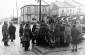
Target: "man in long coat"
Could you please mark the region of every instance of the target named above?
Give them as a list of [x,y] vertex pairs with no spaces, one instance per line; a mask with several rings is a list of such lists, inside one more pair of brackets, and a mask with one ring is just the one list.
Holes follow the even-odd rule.
[[[74,50],[77,51],[77,46],[79,38],[80,33],[79,32],[76,28],[76,24],[75,26],[74,24],[71,30],[72,42],[73,46],[73,52]],[[76,49],[74,49],[75,45],[76,47]]]
[[11,22],[10,24],[9,28],[8,32],[9,30],[9,35],[12,42],[13,42],[14,39],[15,41],[15,36],[16,28]]
[[3,26],[2,27],[2,33],[3,37],[2,41],[4,42],[4,46],[9,46],[8,43],[9,40],[8,35],[8,25],[6,21],[5,21]]
[[22,39],[25,50],[26,51],[28,51],[28,49],[30,45],[30,41],[32,38],[32,34],[31,29],[29,24],[27,23],[24,29],[23,34],[23,35]]

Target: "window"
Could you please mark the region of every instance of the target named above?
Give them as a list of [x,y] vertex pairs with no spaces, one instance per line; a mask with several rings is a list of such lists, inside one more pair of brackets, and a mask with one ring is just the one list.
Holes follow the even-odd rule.
[[31,12],[30,7],[27,7],[27,13],[30,14]]
[[79,14],[82,10],[83,9],[79,7],[77,10],[78,13],[79,11]]
[[70,14],[72,12],[71,8],[70,10]]
[[67,13],[69,13],[69,9],[67,9]]
[[37,13],[38,13],[38,6],[35,6],[34,8],[34,12]]
[[46,7],[44,5],[42,8],[42,12],[45,13],[46,11]]
[[64,13],[64,10],[62,10],[62,13]]
[[21,15],[23,15],[23,9],[21,9]]

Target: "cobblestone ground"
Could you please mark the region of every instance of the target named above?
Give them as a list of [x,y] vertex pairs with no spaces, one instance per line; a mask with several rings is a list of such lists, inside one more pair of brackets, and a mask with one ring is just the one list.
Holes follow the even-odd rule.
[[85,51],[84,51],[85,49],[84,45],[85,47],[85,41],[83,41],[83,42],[79,44],[78,49],[78,51],[77,52],[73,52],[71,51],[72,49],[72,45],[68,46],[70,47],[61,48],[57,48],[53,49],[40,47],[38,46],[34,46],[32,49],[32,45],[31,43],[29,50],[31,51],[24,51],[24,49],[21,45],[20,42],[19,33],[18,35],[19,27],[20,26],[15,25],[17,29],[16,34],[16,40],[13,42],[9,41],[9,45],[11,46],[6,47],[4,46],[2,40],[1,42],[2,38],[2,32],[1,34],[2,26],[2,25],[0,25],[0,55],[85,55]]

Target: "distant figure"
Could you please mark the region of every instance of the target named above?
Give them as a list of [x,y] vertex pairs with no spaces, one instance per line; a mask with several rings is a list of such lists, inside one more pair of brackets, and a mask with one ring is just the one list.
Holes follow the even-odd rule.
[[32,40],[32,44],[35,44],[35,37],[36,33],[35,35],[36,27],[36,25],[33,25],[32,31],[33,35]]
[[51,17],[51,19],[49,19],[49,24],[54,23],[54,21]]
[[15,36],[16,28],[11,22],[8,30],[9,30],[9,35],[12,42],[13,42],[14,39],[15,41]]
[[[76,29],[76,25],[73,25],[71,30],[71,34],[72,38],[73,50],[71,51],[77,51],[77,49],[78,39],[80,34],[78,30]],[[76,49],[74,49],[75,45],[76,47]]]
[[60,45],[63,46],[64,44],[64,34],[65,26],[61,24],[60,24],[59,28],[60,26],[60,36],[59,34],[60,38]]
[[71,29],[70,25],[67,24],[65,27],[64,35],[65,37],[65,41],[64,41],[68,46],[70,42],[70,41]]
[[44,21],[42,21],[42,23],[40,25],[39,33],[39,37],[38,42],[39,40],[38,45],[45,46],[49,44],[46,42],[50,42],[48,40],[48,30],[46,22],[45,24]]
[[2,41],[4,42],[4,46],[9,46],[8,43],[9,40],[8,35],[8,25],[6,21],[5,21],[3,26],[2,27],[2,33],[3,37]]
[[60,36],[59,38],[60,33],[60,29],[58,25],[57,24],[54,31],[55,37],[56,46],[57,45],[59,45],[59,40]]
[[20,43],[22,43],[22,39],[23,33],[23,26],[25,25],[21,24],[20,25],[19,31]]
[[30,41],[32,38],[31,39],[32,35],[31,29],[29,24],[26,24],[25,28],[24,28],[22,40],[24,43],[23,44],[26,52],[27,50],[28,52],[29,45],[30,47]]
[[76,27],[80,34],[80,39],[82,36],[82,26],[79,21],[76,26]]

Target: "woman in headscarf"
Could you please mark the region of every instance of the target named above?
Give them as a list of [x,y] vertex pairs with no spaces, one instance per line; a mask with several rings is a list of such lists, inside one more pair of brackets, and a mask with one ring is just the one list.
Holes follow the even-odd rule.
[[3,37],[2,41],[4,42],[4,46],[9,46],[8,43],[9,40],[8,35],[8,25],[6,21],[5,21],[3,26],[2,27],[2,33]]

